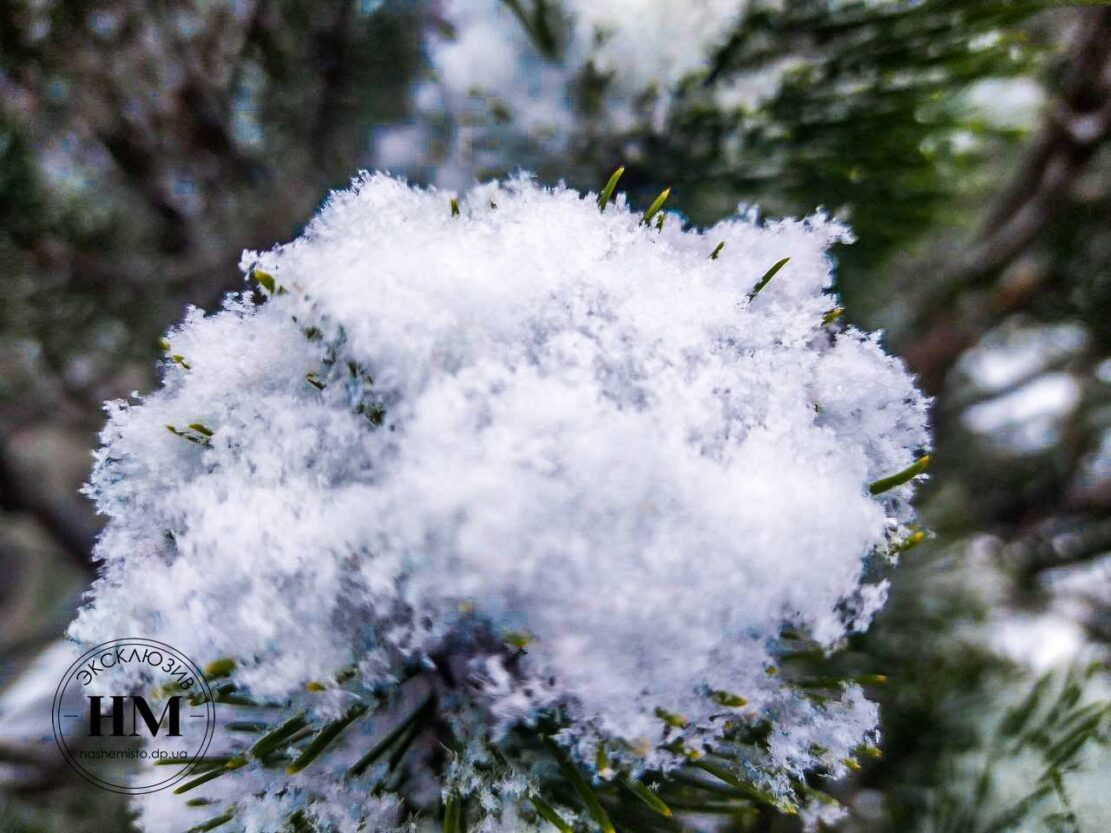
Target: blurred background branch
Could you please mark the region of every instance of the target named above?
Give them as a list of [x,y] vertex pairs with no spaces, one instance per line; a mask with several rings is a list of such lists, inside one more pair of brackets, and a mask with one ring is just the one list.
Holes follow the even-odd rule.
[[96,532],[84,513],[75,505],[76,499],[63,493],[52,493],[9,451],[6,437],[0,433],[0,509],[7,512],[21,512],[30,515],[50,534],[59,547],[81,571],[91,578],[93,573],[91,556]]

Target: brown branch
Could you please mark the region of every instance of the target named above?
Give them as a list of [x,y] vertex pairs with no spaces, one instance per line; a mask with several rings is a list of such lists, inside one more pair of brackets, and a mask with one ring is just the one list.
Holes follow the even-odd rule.
[[1079,17],[1079,35],[1065,70],[1065,79],[1043,129],[1011,183],[1005,188],[983,224],[981,234],[937,281],[919,302],[920,313],[904,351],[909,364],[920,375],[927,390],[938,393],[957,358],[999,318],[999,297],[976,300],[957,311],[958,302],[966,301],[968,289],[989,287],[1001,272],[1019,260],[1042,233],[1100,147],[1111,137],[1111,8],[1086,10]]
[[[188,8],[192,3],[158,2],[148,6],[149,19],[159,30],[160,39],[167,45],[167,50],[176,60],[176,65],[182,76],[182,82],[176,91],[175,100],[180,109],[183,137],[194,152],[207,155],[215,162],[223,178],[242,183],[252,183],[262,175],[261,165],[241,152],[234,139],[229,117],[232,99],[231,81],[236,75],[216,71],[205,62],[199,37],[184,37],[173,19],[170,8],[179,5]],[[241,26],[233,19],[226,19],[208,29],[215,38],[233,28],[238,31]],[[253,15],[247,29],[255,24]]]
[[1009,560],[1016,562],[1022,571],[1029,576],[1051,569],[1087,563],[1111,553],[1111,521],[1088,523],[1077,531],[1070,534],[1061,533],[1054,530],[1020,541],[1008,555]]
[[1003,398],[1023,388],[1047,374],[1065,371],[1076,363],[1075,357],[1071,355],[1057,357],[1039,365],[1001,386],[992,388],[977,388],[966,395],[952,398],[940,404],[947,414],[957,414],[977,405]]
[[314,57],[321,83],[315,117],[310,134],[310,146],[315,149],[317,170],[326,171],[329,147],[333,140],[339,114],[342,110],[341,101],[350,67],[349,42],[353,4],[346,0],[338,4],[332,24],[315,37]]
[[1082,147],[1087,144],[1085,130],[1079,130],[1070,115],[1103,110],[1097,118],[1108,118],[1108,109],[1104,94],[1100,93],[1101,75],[1107,64],[1108,39],[1111,35],[1111,14],[1105,10],[1091,12],[1078,21],[1088,34],[1079,41],[1073,53],[1071,70],[1062,83],[1059,98],[1066,105],[1050,111],[1046,123],[1028,152],[1015,177],[1000,195],[995,206],[986,217],[982,227],[982,236],[991,236],[1026,204],[1037,197],[1045,172],[1053,166],[1054,157],[1059,156],[1063,147],[1071,145]]
[[23,512],[34,518],[70,558],[71,562],[88,575],[93,574],[92,555],[96,533],[72,498],[52,493],[43,485],[43,478],[27,470],[12,454],[7,436],[0,432],[0,508],[10,511]]

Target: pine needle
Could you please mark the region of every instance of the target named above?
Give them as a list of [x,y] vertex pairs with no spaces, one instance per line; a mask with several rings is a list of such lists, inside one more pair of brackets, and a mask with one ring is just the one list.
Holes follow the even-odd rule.
[[317,833],[317,827],[311,823],[302,810],[298,810],[289,816],[289,823],[292,833]]
[[271,295],[275,294],[277,290],[277,285],[274,277],[268,273],[261,270],[256,269],[252,271],[252,275],[262,288],[266,290]]
[[709,774],[731,786],[745,796],[774,807],[782,812],[790,814],[796,814],[798,810],[794,806],[746,782],[723,766],[719,766],[703,760],[691,761],[691,766],[701,769]]
[[251,756],[257,758],[262,758],[270,754],[289,741],[294,734],[309,725],[303,712],[290,718],[280,725],[258,739],[248,752]]
[[174,794],[182,794],[211,781],[229,772],[239,768],[246,764],[246,759],[238,757],[230,759],[224,766],[214,768],[174,789]]
[[206,447],[210,445],[210,439],[211,433],[205,434],[192,430],[181,430],[172,425],[166,425],[167,430],[173,434],[197,445]]
[[726,707],[735,708],[740,708],[747,704],[747,699],[739,695],[723,690],[715,690],[710,692],[710,697],[718,704]]
[[881,494],[906,483],[924,472],[928,466],[931,457],[927,454],[920,457],[908,467],[890,476],[875,481],[869,485],[869,492],[873,495]]
[[750,301],[756,297],[756,296],[786,264],[790,259],[790,257],[784,257],[775,263],[762,277],[748,295]]
[[530,794],[529,798],[538,815],[555,827],[562,833],[574,833],[573,827],[564,820],[553,807],[539,796],[535,794]]
[[452,795],[447,798],[445,802],[443,825],[442,829],[444,833],[461,833],[461,811],[462,809],[460,799],[456,796]]
[[625,170],[624,166],[619,166],[611,175],[597,198],[597,202],[600,210],[604,211],[611,199],[618,183]]
[[261,721],[232,721],[225,725],[226,731],[256,734],[263,732],[268,728],[269,724]]
[[[194,771],[198,773],[206,772],[212,769],[224,767],[234,756],[204,756],[191,759],[189,763],[194,767]],[[154,766],[180,766],[182,761],[175,759],[159,759],[152,762]]]
[[644,784],[634,779],[628,778],[622,778],[620,783],[651,809],[660,815],[671,818],[672,814],[671,808],[659,797],[657,793]]
[[920,530],[914,532],[901,541],[897,542],[891,546],[889,551],[892,555],[905,552],[919,545],[926,537],[924,532]]
[[387,751],[412,727],[418,724],[421,719],[427,715],[434,705],[435,701],[435,695],[429,695],[423,703],[382,738],[348,770],[348,775],[352,777],[360,776],[377,760]]
[[603,833],[616,833],[614,826],[590,784],[555,741],[548,737],[544,737],[544,743],[550,753],[555,759],[565,776],[571,783]]
[[222,814],[189,829],[186,833],[206,833],[234,819],[235,815],[235,810],[231,809],[226,811]]
[[651,221],[660,210],[668,198],[671,188],[665,188],[651,204],[643,216],[642,221],[643,225],[650,225]]
[[210,661],[204,668],[204,676],[208,681],[224,678],[230,675],[236,666],[234,659],[226,657]]
[[1052,674],[1047,672],[1040,677],[1027,696],[1019,705],[1013,708],[1006,713],[1000,725],[999,734],[1004,738],[1016,736],[1023,730],[1039,707],[1046,692],[1052,681]]
[[678,714],[670,712],[658,706],[654,711],[656,717],[660,719],[669,726],[676,728],[685,728],[689,722],[686,718]]
[[286,769],[287,774],[295,774],[303,770],[309,765],[354,721],[367,712],[368,708],[365,704],[359,704],[350,708],[346,714],[326,724],[293,762]]

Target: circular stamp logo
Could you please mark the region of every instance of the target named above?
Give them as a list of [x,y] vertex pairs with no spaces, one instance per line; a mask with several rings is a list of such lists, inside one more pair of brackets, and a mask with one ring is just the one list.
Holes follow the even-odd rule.
[[[108,791],[135,795],[166,789],[183,780],[197,765],[211,742],[216,724],[213,694],[199,667],[186,656],[165,643],[143,638],[128,638],[109,641],[84,653],[65,673],[54,695],[52,720],[55,739],[67,763],[86,780]],[[136,693],[132,686],[140,671],[155,684],[145,693]]]

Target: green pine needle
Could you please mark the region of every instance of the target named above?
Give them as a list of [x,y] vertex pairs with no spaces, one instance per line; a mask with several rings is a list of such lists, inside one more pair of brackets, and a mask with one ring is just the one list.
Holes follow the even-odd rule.
[[926,536],[924,532],[920,530],[914,532],[902,540],[892,545],[889,550],[890,554],[897,554],[905,552],[917,546],[924,541]]
[[908,467],[894,474],[876,481],[869,485],[869,492],[873,495],[881,494],[906,483],[924,472],[928,466],[931,457],[927,454],[920,457]]
[[651,221],[661,209],[668,198],[671,188],[665,188],[651,204],[643,216],[642,222],[645,226],[650,225]]
[[204,675],[206,679],[210,681],[227,677],[234,671],[236,664],[233,658],[224,657],[212,661],[204,667]]
[[218,690],[214,698],[214,702],[227,705],[247,707],[255,708],[260,707],[259,703],[247,697],[235,693],[234,687],[226,687]]
[[555,741],[548,737],[544,737],[544,744],[576,791],[603,833],[617,833],[608,815],[590,784]]
[[656,717],[660,719],[669,726],[676,728],[685,728],[689,722],[686,718],[678,714],[670,712],[658,706],[654,711]]
[[502,633],[502,641],[507,645],[518,650],[523,650],[533,642],[533,636],[526,631],[519,631],[511,630]]
[[756,296],[789,261],[791,257],[784,257],[775,263],[763,276],[749,293],[748,298],[751,302]]
[[862,674],[852,678],[854,682],[863,685],[874,686],[887,684],[889,678],[883,674]]
[[261,270],[255,269],[252,274],[254,278],[259,284],[264,289],[271,295],[275,294],[277,290],[277,285],[273,276]]
[[[260,707],[260,703],[236,693],[237,689],[235,685],[228,683],[217,687],[212,692],[212,702],[236,706]],[[208,695],[202,692],[190,698],[189,704],[195,706],[209,701]]]
[[453,794],[446,799],[444,809],[443,828],[442,826],[443,833],[461,833],[461,818],[462,808],[460,799]]
[[618,183],[625,170],[624,166],[619,166],[611,175],[597,198],[598,205],[600,210],[604,211],[611,199]]
[[435,703],[435,696],[430,694],[423,703],[382,738],[348,770],[348,775],[352,777],[360,776],[401,738],[410,728],[419,726],[420,722],[432,709]]
[[574,833],[573,827],[564,820],[552,806],[539,796],[535,794],[530,794],[529,798],[538,815],[555,827],[562,833]]
[[229,760],[223,766],[219,766],[209,770],[197,777],[188,781],[174,789],[174,794],[182,794],[211,781],[229,772],[242,767],[246,764],[246,758],[237,757]]
[[657,793],[644,784],[634,779],[628,778],[622,778],[620,783],[651,809],[660,815],[671,818],[672,814],[671,808],[659,797]]
[[298,810],[289,816],[289,823],[292,833],[317,833],[317,828],[308,819],[302,810]]
[[450,200],[450,209],[452,217],[456,217],[460,215],[460,209],[458,199],[453,197]]
[[248,752],[251,756],[257,758],[262,758],[267,756],[289,741],[292,736],[308,725],[304,713],[300,713],[288,719],[279,726],[268,732],[258,739]]
[[720,241],[715,247],[708,258],[712,260],[717,260],[719,256],[725,245],[725,241]]
[[[198,773],[205,772],[215,768],[220,768],[224,766],[234,758],[231,756],[204,756],[191,759],[190,764],[194,766],[194,771]],[[153,762],[153,766],[180,766],[182,761],[173,759],[160,759]]]
[[604,743],[599,743],[596,749],[595,756],[595,767],[597,771],[601,773],[610,769],[610,763],[608,755],[606,751]]
[[1006,738],[1017,736],[1026,726],[1039,707],[1044,696],[1052,681],[1052,673],[1048,672],[1040,677],[1025,699],[1017,706],[1008,711],[1001,722],[999,732],[1000,736]]
[[206,434],[196,431],[196,429],[190,430],[181,430],[170,424],[165,425],[169,432],[188,441],[201,446],[210,446],[209,438],[212,432]]
[[1066,766],[1086,743],[1097,736],[1099,728],[1108,712],[1103,704],[1093,704],[1087,711],[1087,716],[1078,723],[1074,728],[1045,750],[1045,757],[1052,767],[1057,768]]
[[232,721],[225,725],[225,729],[230,732],[235,732],[255,734],[265,731],[268,727],[267,723],[260,721]]
[[822,322],[823,326],[828,326],[838,319],[844,313],[844,308],[840,306],[836,306],[823,315]]
[[535,0],[527,11],[520,0],[503,0],[504,4],[509,8],[527,33],[530,41],[546,59],[553,60],[560,57],[561,41],[558,31],[558,18],[554,19],[555,11],[547,0]]
[[387,762],[386,767],[389,772],[396,771],[400,763],[422,729],[420,723],[414,723],[397,743]]
[[719,766],[704,760],[691,761],[691,766],[698,768],[731,786],[744,796],[773,807],[782,812],[789,814],[797,814],[797,808],[790,804],[742,780],[735,774],[723,766]]
[[234,808],[226,811],[222,814],[189,829],[186,833],[205,833],[223,825],[232,820],[235,816]]
[[739,695],[723,690],[715,690],[710,692],[710,697],[718,704],[726,707],[735,708],[740,708],[747,704],[747,699]]
[[286,768],[287,774],[295,774],[303,770],[315,760],[350,724],[367,712],[368,708],[365,704],[357,704],[349,709],[346,714],[324,725],[312,740],[292,763]]

